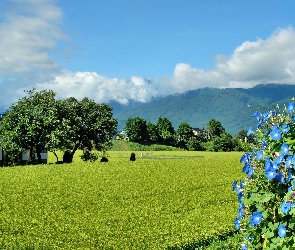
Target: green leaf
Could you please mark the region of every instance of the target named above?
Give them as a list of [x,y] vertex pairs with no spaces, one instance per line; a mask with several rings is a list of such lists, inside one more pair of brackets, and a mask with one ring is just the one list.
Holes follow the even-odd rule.
[[[273,243],[277,245],[281,240],[281,238],[279,237],[275,237],[277,238],[272,238],[271,240]],[[271,237],[272,237],[275,235],[273,234]]]
[[267,231],[265,234],[266,238],[270,238],[274,237],[274,235],[273,231]]

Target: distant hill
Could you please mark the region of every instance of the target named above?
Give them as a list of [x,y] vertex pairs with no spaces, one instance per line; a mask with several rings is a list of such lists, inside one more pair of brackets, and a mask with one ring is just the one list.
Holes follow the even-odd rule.
[[235,88],[220,89],[214,88],[205,88],[188,91],[180,94],[175,94],[160,98],[147,103],[142,104],[136,103],[126,107],[122,106],[120,109],[118,105],[114,110],[114,117],[117,118],[119,123],[118,128],[122,129],[129,117],[141,117],[155,124],[160,116],[169,118],[176,130],[181,122],[187,122],[193,127],[206,127],[210,119],[215,119],[221,122],[226,131],[234,135],[243,129],[247,130],[250,125],[256,126],[256,122],[252,115],[256,110],[261,111],[265,111],[271,109],[276,105],[290,102],[292,97],[295,97],[295,85],[271,84],[261,84],[249,89]]

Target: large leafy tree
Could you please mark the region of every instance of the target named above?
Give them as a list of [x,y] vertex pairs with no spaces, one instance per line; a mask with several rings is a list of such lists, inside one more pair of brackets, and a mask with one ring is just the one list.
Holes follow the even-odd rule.
[[216,137],[214,136],[220,137],[222,133],[226,132],[225,131],[224,127],[222,126],[220,122],[214,119],[211,119],[208,123],[208,130],[211,137]]
[[157,142],[159,138],[158,132],[157,130],[157,126],[149,121],[147,124],[147,132],[149,141],[153,142]]
[[157,128],[159,136],[161,143],[168,145],[173,145],[174,143],[174,137],[175,131],[170,120],[167,118],[163,117],[159,117],[157,124]]
[[11,105],[10,109],[4,115],[0,123],[0,147],[4,148],[6,151],[11,152],[15,155],[29,149],[30,160],[34,159],[35,151],[39,162],[41,162],[41,154],[42,150],[47,149],[51,151],[61,150],[65,152],[67,162],[71,162],[77,149],[83,149],[83,160],[89,160],[94,159],[91,149],[95,149],[99,151],[104,151],[111,143],[112,137],[116,134],[117,122],[112,116],[112,109],[106,104],[98,104],[91,100],[85,97],[81,102],[72,97],[62,101],[55,101],[55,92],[46,90],[37,92],[34,89],[26,92],[28,96],[22,98],[17,102]]
[[235,143],[232,137],[229,133],[225,132],[221,134],[220,137],[214,137],[213,140],[213,151],[221,151],[225,152],[229,151],[233,151],[235,147]]
[[192,127],[186,122],[182,122],[177,129],[175,135],[176,133],[176,138],[178,146],[181,148],[187,149],[188,148],[187,144],[191,139],[194,135]]
[[147,131],[147,127],[146,120],[142,118],[138,117],[133,117],[135,118],[128,118],[128,119],[125,125],[124,130],[125,130],[129,140],[135,142],[143,142],[148,138]]
[[106,104],[98,104],[88,98],[84,98],[81,102],[72,97],[63,101],[59,101],[58,106],[58,114],[59,120],[63,122],[59,124],[61,129],[67,133],[63,140],[59,140],[57,147],[62,149],[65,151],[66,161],[71,162],[77,149],[83,149],[83,154],[82,159],[87,160],[93,159],[91,152],[94,149],[101,151],[105,151],[111,144],[111,140],[116,133],[117,125],[117,120],[112,117],[112,108]]
[[38,162],[41,163],[41,151],[49,147],[52,136],[58,123],[56,118],[55,93],[50,90],[45,90],[38,92],[33,89],[25,92],[27,95],[11,105],[9,110],[6,112],[1,121],[0,128],[0,146],[9,152],[12,152],[16,154],[20,153],[26,150],[29,150],[29,160],[34,161],[36,151]]

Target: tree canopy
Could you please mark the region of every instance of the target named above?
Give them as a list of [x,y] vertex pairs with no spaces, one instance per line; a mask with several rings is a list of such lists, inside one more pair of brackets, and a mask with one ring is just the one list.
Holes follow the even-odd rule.
[[126,123],[124,129],[130,141],[138,142],[142,142],[146,141],[148,136],[147,133],[147,127],[146,120],[142,118],[136,117],[132,118],[129,118]]
[[50,90],[44,90],[37,93],[34,89],[26,91],[27,95],[11,105],[10,109],[4,115],[0,123],[0,146],[9,152],[15,152],[19,153],[29,149],[29,159],[33,161],[36,152],[38,161],[41,162],[41,152],[45,149],[52,151],[61,150],[67,153],[68,157],[68,163],[72,161],[73,156],[77,149],[83,149],[83,160],[90,160],[93,155],[90,153],[92,149],[103,151],[110,145],[112,138],[116,133],[117,122],[112,116],[112,109],[106,104],[96,104],[92,99],[84,98],[81,102],[72,97],[62,101],[55,100],[56,93]]

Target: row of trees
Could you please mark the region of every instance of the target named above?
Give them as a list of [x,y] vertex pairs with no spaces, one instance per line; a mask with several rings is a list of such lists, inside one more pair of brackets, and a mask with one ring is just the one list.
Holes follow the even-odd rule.
[[[93,100],[86,98],[80,101],[72,97],[62,100],[55,100],[56,93],[50,90],[46,90],[38,92],[34,90],[25,91],[27,95],[11,105],[8,111],[2,117],[0,124],[0,147],[4,149],[8,154],[11,163],[17,162],[17,156],[25,150],[29,150],[29,157],[30,161],[34,161],[41,162],[41,152],[46,149],[53,152],[58,160],[56,151],[60,150],[64,152],[63,160],[66,162],[72,162],[73,156],[77,149],[83,150],[82,160],[95,160],[98,156],[92,152],[93,148],[99,151],[104,151],[110,144],[113,137],[116,133],[117,127],[117,121],[112,116],[112,108],[105,104],[97,104]],[[34,159],[36,153],[38,159]]]
[[226,151],[243,151],[248,147],[249,143],[254,141],[254,138],[248,136],[248,143],[244,143],[247,131],[243,130],[237,136],[233,137],[226,131],[219,121],[212,119],[208,122],[207,128],[199,129],[197,134],[195,134],[193,128],[186,122],[182,122],[176,130],[174,128],[171,122],[166,117],[160,117],[155,125],[151,122],[139,117],[135,117],[128,119],[125,125],[124,130],[130,142],[131,141],[141,143],[157,143],[172,146],[176,146],[183,149],[190,150]]

